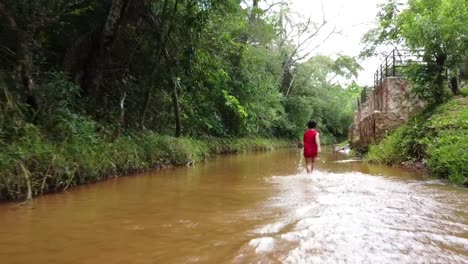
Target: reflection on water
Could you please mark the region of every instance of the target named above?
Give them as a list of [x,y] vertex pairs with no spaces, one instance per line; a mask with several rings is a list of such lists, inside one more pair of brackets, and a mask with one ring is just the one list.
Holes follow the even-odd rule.
[[275,152],[225,156],[191,168],[178,168],[117,179],[93,185],[80,187],[68,192],[41,197],[24,206],[15,207],[11,204],[0,205],[0,263],[466,263],[468,258],[468,190],[450,186],[419,173],[402,169],[366,164],[336,153],[324,153],[316,164],[317,170],[311,175],[304,174],[300,164],[300,154],[296,149]]

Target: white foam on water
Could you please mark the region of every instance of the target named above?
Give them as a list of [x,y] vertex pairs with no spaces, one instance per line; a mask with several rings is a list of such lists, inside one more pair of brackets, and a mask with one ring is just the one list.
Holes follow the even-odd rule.
[[273,238],[269,237],[262,237],[260,238],[256,238],[251,240],[249,243],[250,246],[255,248],[255,252],[258,253],[264,253],[273,251],[275,242]]
[[349,159],[347,160],[340,160],[332,162],[334,163],[343,163],[358,162],[362,162],[362,160],[354,159]]
[[[456,218],[456,199],[453,205],[438,201],[438,197],[446,197],[448,195],[428,187],[422,182],[406,182],[354,172],[342,173],[332,173],[321,171],[315,171],[310,175],[303,173],[287,176],[274,176],[267,179],[281,192],[264,205],[264,210],[274,209],[282,210],[282,215],[269,223],[261,225],[252,232],[260,237],[251,240],[248,245],[255,249],[256,257],[252,256],[253,262],[267,263],[272,260],[287,263],[467,263],[468,241],[466,237],[468,226],[461,220]],[[244,260],[250,259],[244,247],[240,253]]]

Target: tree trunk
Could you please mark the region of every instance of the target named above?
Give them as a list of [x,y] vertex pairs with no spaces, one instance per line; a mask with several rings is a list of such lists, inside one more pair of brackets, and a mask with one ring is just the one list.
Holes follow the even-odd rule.
[[175,80],[174,83],[172,91],[172,98],[174,110],[176,124],[175,137],[180,137],[181,135],[181,127],[180,108],[179,103],[177,89],[177,85]]
[[[236,78],[241,75],[240,71],[241,67],[241,64],[245,47],[249,40],[250,36],[249,37],[249,32],[245,32],[241,34],[239,43],[241,44],[237,52],[237,53],[232,60],[232,64],[234,69],[234,74]],[[253,0],[251,13],[250,13],[248,17],[249,25],[252,26],[256,24],[257,18],[256,13],[258,8],[258,4],[260,0]]]
[[105,24],[101,33],[97,47],[96,56],[89,61],[91,62],[84,66],[86,68],[88,80],[85,81],[85,85],[87,89],[91,105],[90,104],[91,110],[97,113],[98,107],[100,104],[100,93],[99,88],[102,78],[104,66],[108,60],[114,42],[122,20],[131,1],[132,0],[113,0]]
[[[236,80],[241,79],[241,67],[242,61],[244,54],[244,50],[246,45],[249,40],[250,36],[249,32],[249,28],[248,27],[247,32],[242,33],[239,40],[240,44],[239,48],[236,55],[235,53],[232,59],[232,65],[234,70],[233,75],[233,80],[231,81],[232,85],[236,91],[238,85],[234,84]],[[257,13],[258,6],[258,2],[261,0],[253,0],[252,4],[252,8],[251,12],[247,18],[249,22],[249,25],[252,26],[256,24],[257,20],[256,11]]]
[[[162,56],[166,50],[166,44],[168,40],[170,34],[175,21],[171,20],[173,22],[169,26],[165,35],[164,30],[168,21],[167,17],[167,13],[169,9],[169,1],[165,0],[163,5],[162,16],[163,19],[160,26],[160,33],[157,40],[156,44],[159,49],[154,60],[158,64]],[[140,113],[141,111],[141,127],[143,128],[145,127],[144,123],[145,123],[146,114],[148,110],[152,95],[152,87],[147,87],[145,94],[145,103],[142,107]],[[153,69],[153,76],[157,76],[157,72],[160,71],[157,64]],[[178,2],[180,0],[176,0],[174,4],[173,10],[174,14],[177,10]],[[156,23],[150,23],[150,26],[155,27],[157,26]]]
[[146,114],[148,110],[151,101],[152,95],[152,93],[151,88],[147,88],[147,92],[145,96],[145,103],[142,108],[141,113],[141,118],[140,125],[142,129],[145,129],[145,124]]
[[291,87],[294,76],[291,71],[292,70],[291,68],[289,56],[286,56],[286,57],[282,63],[282,71],[280,77],[281,78],[280,89],[283,95],[287,96],[289,93],[289,88]]
[[4,16],[7,20],[12,30],[17,31],[18,46],[17,55],[17,59],[15,67],[15,73],[16,87],[19,92],[23,92],[26,96],[26,103],[30,105],[34,110],[38,110],[39,106],[39,98],[37,94],[34,80],[32,74],[32,59],[30,54],[28,37],[26,32],[18,26],[14,15],[6,8],[4,4],[0,2],[0,15]]
[[30,53],[29,48],[28,42],[24,32],[18,31],[18,50],[16,70],[16,83],[18,91],[24,91],[26,95],[26,103],[30,105],[34,110],[39,110],[39,100],[38,96],[36,92],[36,88],[34,80],[32,74],[32,61]]
[[256,12],[257,14],[258,9],[258,5],[260,0],[253,0],[252,6],[253,8],[252,7],[252,12],[249,17],[249,21],[252,25],[256,23],[257,17]]
[[436,57],[436,84],[435,101],[437,103],[442,103],[444,98],[444,78],[443,74],[444,70],[444,66],[447,56],[446,54],[441,54]]
[[459,95],[460,91],[459,90],[457,77],[453,76],[450,80],[451,88],[453,94],[455,95]]
[[115,140],[120,136],[123,130],[125,122],[125,100],[127,96],[127,94],[125,91],[120,101],[120,113],[116,130],[115,129],[114,140]]

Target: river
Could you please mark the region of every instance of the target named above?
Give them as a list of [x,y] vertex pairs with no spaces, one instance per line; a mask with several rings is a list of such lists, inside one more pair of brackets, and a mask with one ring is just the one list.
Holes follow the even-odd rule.
[[322,154],[316,165],[317,169],[311,176],[303,172],[299,150],[289,149],[270,152],[221,156],[190,168],[180,167],[119,178],[75,188],[65,192],[39,197],[23,205],[0,204],[0,263],[252,263],[468,263],[468,190],[452,186],[414,171],[391,167],[372,165],[350,159],[345,155],[327,152]]

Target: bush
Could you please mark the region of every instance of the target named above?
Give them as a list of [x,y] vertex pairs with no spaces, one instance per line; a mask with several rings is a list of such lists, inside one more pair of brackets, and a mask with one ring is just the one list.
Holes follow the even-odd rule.
[[464,97],[468,97],[468,86],[466,86],[460,89],[460,95],[462,95]]
[[442,177],[446,177],[451,181],[458,184],[464,184],[468,183],[468,152],[466,151],[468,148],[468,117],[468,98],[457,98],[438,108],[433,116],[427,120],[425,127],[425,131],[431,135],[427,145],[428,166],[433,173]]
[[369,150],[368,155],[365,157],[368,161],[377,163],[386,164],[394,164],[402,162],[407,159],[408,147],[404,135],[407,134],[408,126],[402,126],[384,139],[377,145],[372,145]]
[[439,134],[439,135],[428,147],[428,165],[430,169],[434,174],[448,179],[452,182],[460,185],[467,183],[468,171],[468,138],[464,135],[457,133],[447,131]]

